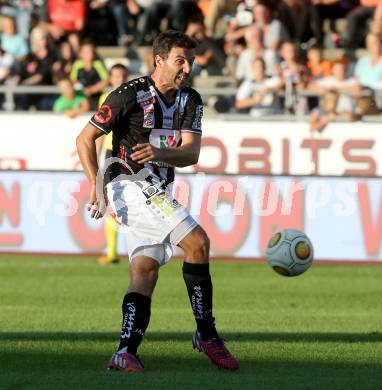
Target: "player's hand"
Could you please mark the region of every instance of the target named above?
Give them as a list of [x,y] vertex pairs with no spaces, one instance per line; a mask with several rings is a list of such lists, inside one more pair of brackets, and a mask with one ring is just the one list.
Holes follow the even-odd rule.
[[143,144],[139,144],[135,145],[132,149],[133,152],[130,156],[131,159],[139,164],[144,164],[145,162],[154,161],[158,161],[160,150],[149,143],[145,143]]
[[91,189],[89,202],[87,205],[87,210],[90,212],[91,218],[97,219],[102,218],[105,212],[106,208],[105,202],[103,200],[99,201],[98,202],[97,195],[96,185],[94,184]]

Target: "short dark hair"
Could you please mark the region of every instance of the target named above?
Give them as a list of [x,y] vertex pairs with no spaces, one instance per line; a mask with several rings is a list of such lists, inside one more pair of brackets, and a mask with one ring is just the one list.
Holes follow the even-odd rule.
[[125,78],[127,77],[129,72],[128,68],[124,65],[120,63],[115,63],[110,69],[110,73],[114,70],[119,70],[123,72]]
[[156,37],[153,43],[153,53],[154,67],[156,66],[155,61],[156,54],[163,58],[167,58],[169,53],[173,47],[177,47],[189,49],[195,49],[198,43],[192,38],[188,36],[184,33],[176,30],[167,30],[169,31],[163,32]]

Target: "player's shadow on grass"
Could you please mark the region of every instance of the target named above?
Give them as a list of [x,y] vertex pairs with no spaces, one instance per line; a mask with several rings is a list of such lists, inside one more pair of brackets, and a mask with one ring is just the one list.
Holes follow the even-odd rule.
[[[316,332],[296,333],[250,332],[252,333],[240,332],[231,333],[224,332],[220,335],[229,341],[244,342],[271,342],[275,341],[284,342],[343,342],[347,343],[362,342],[382,342],[382,333],[378,332],[360,333],[322,333]],[[114,333],[110,332],[0,332],[0,341],[61,341],[114,341],[118,340],[118,332]],[[146,334],[145,339],[150,342],[163,341],[190,341],[193,332],[157,332],[153,331]]]
[[[332,360],[325,360],[314,352],[319,342],[361,343],[382,342],[382,333],[226,333],[222,334],[235,351],[234,342],[243,344],[239,357],[241,369],[236,373],[218,371],[203,354],[192,352],[191,341],[192,332],[154,332],[149,332],[140,352],[145,367],[144,376],[127,376],[123,373],[111,373],[106,370],[106,364],[118,341],[118,332],[8,332],[0,333],[0,345],[7,348],[1,348],[0,361],[0,387],[6,389],[30,388],[34,389],[51,388],[60,389],[79,388],[95,390],[109,388],[152,389],[210,389],[269,390],[280,389],[284,390],[361,389],[381,389],[382,371],[380,362],[363,360],[341,361],[341,357],[335,354],[331,356]],[[269,346],[258,347],[263,342],[307,342],[312,344],[306,355],[294,354],[286,355],[275,349],[273,353],[259,354],[258,350],[267,350]],[[208,387],[198,387],[199,383],[208,383]]]

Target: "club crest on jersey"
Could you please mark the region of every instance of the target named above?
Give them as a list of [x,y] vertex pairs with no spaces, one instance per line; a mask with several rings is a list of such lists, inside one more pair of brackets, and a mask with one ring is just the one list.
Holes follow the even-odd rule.
[[110,121],[112,117],[112,110],[109,105],[103,104],[95,114],[94,116],[94,120],[98,123],[104,124]]

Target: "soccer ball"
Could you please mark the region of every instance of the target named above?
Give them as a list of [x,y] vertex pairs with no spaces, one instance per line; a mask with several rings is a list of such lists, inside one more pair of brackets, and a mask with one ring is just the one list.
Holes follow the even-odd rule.
[[267,247],[266,254],[268,263],[272,267],[274,271],[284,276],[297,276],[309,269],[313,261],[313,246],[306,234],[300,231],[292,229],[285,229],[274,234],[270,240]]

